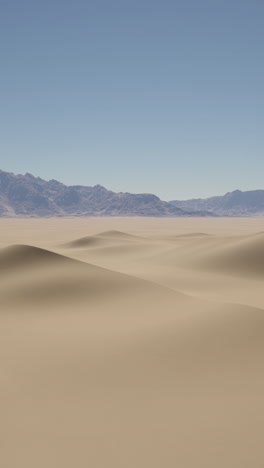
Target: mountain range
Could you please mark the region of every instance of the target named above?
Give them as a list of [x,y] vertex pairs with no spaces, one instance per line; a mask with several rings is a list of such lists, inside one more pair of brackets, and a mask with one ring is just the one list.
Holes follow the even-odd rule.
[[115,193],[99,185],[93,187],[76,185],[77,186],[67,186],[55,180],[45,181],[39,177],[35,177],[28,173],[24,175],[17,175],[0,170],[0,217],[25,216],[136,216],[151,216],[164,217],[187,216],[214,216],[214,214],[201,210],[188,210],[178,207],[171,203],[160,200],[157,196],[150,194]]
[[24,175],[11,173],[0,170],[0,217],[27,216],[39,217],[44,216],[142,216],[165,217],[188,216],[264,216],[264,190],[244,191],[237,190],[229,192],[222,196],[216,196],[204,199],[176,200],[168,202],[160,200],[156,195],[145,193],[140,194],[118,193],[108,190],[101,185],[89,186],[74,185],[68,186],[54,179],[47,181],[39,177],[35,177],[28,173]]
[[236,190],[232,192],[229,192],[222,196],[216,196],[204,199],[176,200],[169,202],[184,210],[192,210],[197,211],[202,210],[209,211],[219,216],[264,216],[264,190],[242,191]]

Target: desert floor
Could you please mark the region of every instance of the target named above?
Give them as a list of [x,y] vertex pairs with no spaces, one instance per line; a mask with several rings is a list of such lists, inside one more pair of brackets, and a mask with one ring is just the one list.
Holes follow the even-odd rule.
[[85,218],[79,219],[0,219],[0,467],[8,468],[264,468],[264,218],[184,218],[164,219],[142,218]]

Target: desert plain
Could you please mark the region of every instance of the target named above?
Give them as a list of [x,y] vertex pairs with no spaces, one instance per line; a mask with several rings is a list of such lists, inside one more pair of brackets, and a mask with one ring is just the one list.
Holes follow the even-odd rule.
[[9,468],[264,468],[264,218],[83,218],[7,219],[1,218],[0,227],[0,467]]

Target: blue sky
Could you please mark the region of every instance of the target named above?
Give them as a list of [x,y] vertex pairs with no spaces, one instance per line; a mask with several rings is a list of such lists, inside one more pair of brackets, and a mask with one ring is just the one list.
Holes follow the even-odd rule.
[[208,196],[227,192],[238,188],[244,190],[264,188],[264,139],[263,135],[264,111],[264,0],[44,0],[2,0],[0,8],[0,168],[15,173],[29,172],[47,179],[54,178],[68,184],[94,185],[98,183],[116,191],[151,192],[166,200]]

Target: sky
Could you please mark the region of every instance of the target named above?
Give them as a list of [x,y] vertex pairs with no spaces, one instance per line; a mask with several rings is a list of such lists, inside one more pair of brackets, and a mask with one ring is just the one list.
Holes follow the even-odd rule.
[[136,193],[154,193],[165,200],[196,198],[222,194],[236,189],[247,190],[264,188],[264,0],[22,0],[0,0],[0,169],[16,173],[29,173],[47,179],[55,179],[70,185],[102,185],[111,190]]

